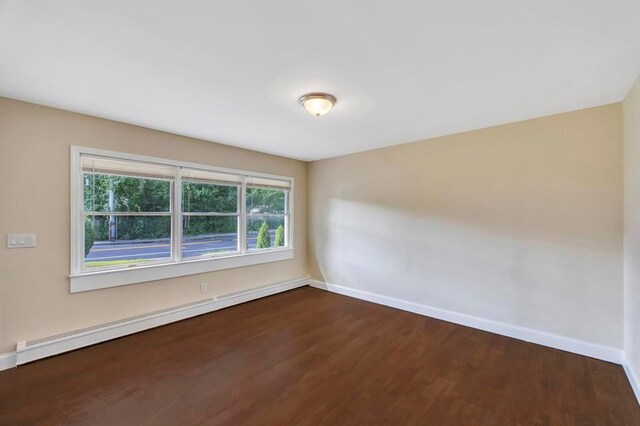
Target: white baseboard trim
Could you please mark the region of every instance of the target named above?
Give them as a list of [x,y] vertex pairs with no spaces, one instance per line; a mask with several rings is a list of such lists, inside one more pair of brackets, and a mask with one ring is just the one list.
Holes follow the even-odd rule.
[[347,287],[314,280],[310,280],[309,285],[313,287],[371,302],[422,315],[502,335],[529,342],[618,364],[622,364],[623,358],[623,351],[619,349],[532,329],[496,321],[425,305]]
[[237,292],[215,298],[215,310],[221,309],[272,295],[297,288],[309,285],[309,278],[303,278],[301,279],[295,280],[268,286],[258,288],[250,290]]
[[308,285],[308,277],[295,280],[207,299],[192,303],[120,320],[33,340],[18,343],[16,353],[0,355],[0,370],[95,344],[182,320],[260,298]]
[[11,353],[0,354],[0,371],[16,367],[16,353],[14,352],[9,352]]
[[627,358],[626,354],[623,354],[623,362],[622,364],[629,381],[636,397],[640,405],[640,376],[637,375],[636,371]]

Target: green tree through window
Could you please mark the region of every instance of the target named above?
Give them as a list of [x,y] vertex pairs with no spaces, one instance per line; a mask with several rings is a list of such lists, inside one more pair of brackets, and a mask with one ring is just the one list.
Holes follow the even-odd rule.
[[271,242],[269,232],[269,227],[268,225],[265,221],[260,228],[257,239],[256,248],[260,249],[263,248],[267,248],[271,247]]

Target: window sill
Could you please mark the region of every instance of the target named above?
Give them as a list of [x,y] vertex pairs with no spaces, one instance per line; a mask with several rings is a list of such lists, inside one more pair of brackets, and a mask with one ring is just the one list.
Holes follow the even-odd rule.
[[293,259],[293,249],[279,249],[260,252],[254,252],[210,259],[198,259],[166,264],[142,266],[130,269],[99,271],[70,276],[70,292],[74,293],[158,280],[196,274],[279,261]]

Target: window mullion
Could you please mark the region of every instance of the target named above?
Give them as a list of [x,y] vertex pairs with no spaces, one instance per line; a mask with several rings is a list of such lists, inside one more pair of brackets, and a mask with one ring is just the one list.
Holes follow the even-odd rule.
[[284,230],[285,232],[285,246],[289,248],[293,248],[293,243],[292,239],[293,233],[293,213],[294,191],[294,185],[292,180],[289,190],[285,192],[285,213],[286,213],[284,222],[285,222]]
[[240,215],[238,231],[239,232],[238,239],[239,251],[241,254],[245,254],[247,250],[247,243],[246,238],[247,238],[246,201],[246,191],[247,181],[246,176],[242,176],[241,196],[239,198],[240,205],[239,207]]
[[290,219],[289,221],[290,201],[290,191],[285,191],[285,197],[284,214],[285,212],[283,223],[284,221],[285,241],[285,247],[288,247],[290,243],[289,239]]
[[203,217],[235,217],[239,215],[239,213],[237,212],[224,213],[210,212],[182,212],[182,216]]
[[71,152],[71,181],[72,185],[71,208],[72,215],[71,219],[72,223],[71,268],[72,273],[80,273],[84,268],[84,257],[85,225],[84,204],[84,179],[82,170],[80,153],[72,149]]
[[172,214],[172,258],[174,262],[180,262],[182,258],[182,232],[183,234],[182,225],[182,171],[181,167],[176,167],[175,179],[172,194],[171,210]]
[[[172,216],[172,211],[162,212],[155,212],[123,211],[106,212],[98,211],[85,211],[81,213],[86,215],[99,216],[113,216],[136,217],[153,217]],[[173,198],[173,191],[170,196]]]

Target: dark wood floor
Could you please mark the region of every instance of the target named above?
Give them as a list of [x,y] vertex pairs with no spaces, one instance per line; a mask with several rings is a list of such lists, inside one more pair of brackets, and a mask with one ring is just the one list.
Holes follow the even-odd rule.
[[181,425],[211,424],[248,425],[403,425],[408,424],[453,425],[569,424],[640,425],[640,410],[621,367],[619,366],[309,288],[295,290],[41,361],[0,373],[0,424]]

